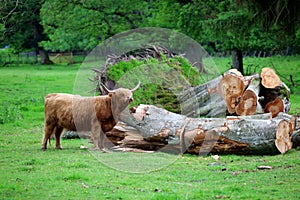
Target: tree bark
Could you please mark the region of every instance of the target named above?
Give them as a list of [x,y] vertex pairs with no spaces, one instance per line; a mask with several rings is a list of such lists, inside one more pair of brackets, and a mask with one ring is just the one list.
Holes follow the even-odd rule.
[[226,115],[226,102],[223,100],[218,92],[218,83],[222,80],[222,76],[220,76],[206,83],[189,89],[178,95],[178,99],[180,103],[181,107],[181,113],[189,117],[198,117],[202,116],[211,117],[220,117]]
[[51,61],[47,52],[47,50],[46,52],[43,48],[39,48],[39,54],[41,58],[41,64],[49,65],[53,64],[53,61]]
[[233,69],[237,69],[239,71],[243,74],[244,74],[243,65],[243,55],[241,50],[240,49],[236,49],[232,51],[232,67]]

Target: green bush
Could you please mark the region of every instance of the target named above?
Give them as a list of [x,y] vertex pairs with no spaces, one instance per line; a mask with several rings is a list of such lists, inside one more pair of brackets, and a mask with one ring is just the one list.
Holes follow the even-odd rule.
[[192,66],[185,58],[178,56],[172,58],[168,58],[164,55],[162,55],[160,60],[153,58],[142,60],[138,60],[122,61],[108,68],[108,77],[116,82],[118,86],[122,87],[133,88],[138,81],[141,81],[142,85],[139,90],[135,94],[135,100],[134,105],[143,104],[151,104],[159,106],[176,113],[180,113],[181,109],[180,104],[177,99],[177,96],[182,90],[191,85],[196,85],[201,84],[201,75],[198,71],[198,69]]

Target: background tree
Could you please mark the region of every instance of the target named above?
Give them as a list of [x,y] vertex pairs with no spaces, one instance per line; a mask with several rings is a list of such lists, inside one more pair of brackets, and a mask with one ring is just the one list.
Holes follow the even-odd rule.
[[[254,50],[260,50],[265,51],[278,50],[288,46],[290,41],[295,39],[295,28],[291,29],[286,26],[282,29],[281,24],[285,24],[284,21],[288,20],[288,24],[293,24],[296,28],[299,21],[295,12],[289,13],[290,5],[286,8],[287,5],[281,2],[286,2],[289,0],[282,0],[280,1],[272,0],[272,4],[268,5],[269,4],[260,3],[263,1],[246,1],[226,0],[215,2],[217,1],[208,0],[202,1],[194,0],[187,3],[180,11],[180,29],[203,44],[210,45],[215,50],[228,51],[232,51],[232,67],[237,69],[243,72],[243,51]],[[281,14],[280,13],[285,13],[284,17],[280,17],[279,15],[275,15],[270,18],[265,17],[272,14],[267,14],[268,12]]]
[[54,51],[69,51],[81,49],[82,50],[88,50],[96,46],[99,42],[104,40],[109,37],[126,30],[137,28],[142,26],[143,20],[147,13],[148,3],[145,1],[134,0],[129,2],[125,0],[105,0],[101,1],[97,0],[81,1],[75,0],[63,1],[47,0],[43,5],[41,10],[42,22],[46,32],[50,39],[49,41],[44,41],[42,44],[45,48]]
[[40,9],[43,1],[37,0],[13,0],[11,1],[2,1],[2,4],[0,8],[0,14],[4,29],[2,32],[2,36],[0,39],[2,44],[8,45],[18,52],[19,52],[25,49],[36,49],[34,50],[41,55],[41,64],[52,64],[52,62],[49,58],[48,53],[38,44],[42,41],[47,40],[47,35],[42,31],[44,31],[43,27],[40,23]]
[[149,9],[149,14],[145,20],[145,21],[144,25],[150,27],[156,27],[167,28],[175,30],[180,30],[178,25],[178,19],[181,7],[186,3],[176,0],[157,0],[155,1],[151,1],[147,4],[149,4],[148,11]]
[[174,29],[184,33],[201,43],[209,51],[233,51],[233,67],[243,71],[242,52],[249,51],[269,51],[280,50],[289,46],[300,47],[300,14],[299,10],[300,6],[299,0],[268,0],[264,1],[254,0],[224,0],[220,1],[208,0],[157,0],[153,1],[145,0],[135,0],[131,1],[125,0],[69,0],[65,1],[47,0],[2,0],[0,10],[1,17],[0,28],[0,46],[9,45],[17,51],[33,48],[40,53],[43,63],[51,63],[45,50],[58,51],[71,51],[90,50],[100,42],[118,33],[139,27],[160,27]]

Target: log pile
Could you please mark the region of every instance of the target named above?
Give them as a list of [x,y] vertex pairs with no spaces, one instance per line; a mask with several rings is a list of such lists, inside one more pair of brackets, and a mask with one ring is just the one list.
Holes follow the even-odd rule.
[[[113,149],[124,151],[159,151],[177,153],[187,153],[200,155],[204,155],[208,153],[219,154],[241,154],[245,155],[254,154],[273,154],[284,153],[291,149],[300,145],[300,119],[290,115],[286,114],[289,110],[290,106],[289,98],[290,92],[289,88],[285,85],[271,68],[264,68],[260,74],[255,74],[251,76],[244,76],[235,70],[230,70],[218,77],[204,84],[186,90],[180,94],[178,99],[181,105],[182,114],[177,114],[152,105],[140,105],[127,111],[122,113],[121,120],[114,129],[106,134],[107,138],[106,142],[110,144]],[[199,118],[199,116],[205,116],[205,118]]]
[[[112,149],[126,151],[158,151],[176,153],[185,153],[205,155],[209,153],[218,154],[241,154],[245,155],[254,154],[273,154],[284,153],[291,149],[293,144],[299,143],[299,119],[284,113],[279,113],[274,119],[270,113],[248,116],[229,116],[225,118],[191,118],[162,109],[152,105],[139,105],[137,108],[123,113],[121,117],[122,122],[117,125],[113,130],[113,134],[107,133],[108,142],[117,145]],[[116,136],[121,136],[116,140]]]
[[[116,149],[156,151],[161,151],[177,153],[204,154],[210,153],[225,154],[271,154],[284,153],[297,145],[292,146],[299,143],[299,119],[284,113],[289,112],[289,88],[283,83],[272,69],[268,68],[264,68],[261,73],[245,77],[236,70],[230,70],[223,75],[205,84],[195,87],[183,92],[179,99],[182,105],[183,115],[173,113],[163,109],[150,105],[141,105],[122,115],[121,119],[125,124],[117,126],[114,130],[115,134],[121,131],[124,138],[119,138],[117,142],[113,142]],[[193,118],[204,114],[212,118]],[[219,118],[214,117],[226,114],[230,116]]]
[[241,73],[234,69],[228,71],[222,76],[218,77],[207,83],[195,87],[183,92],[180,96],[179,100],[182,106],[182,114],[192,117],[206,116],[211,117],[221,117],[225,115],[231,115],[244,116],[271,112],[272,117],[276,117],[279,112],[288,112],[290,108],[290,104],[289,100],[290,92],[289,88],[285,85],[271,68],[263,68],[260,74],[255,74],[251,76],[243,76]]
[[[273,154],[284,153],[291,149],[300,146],[300,118],[295,117],[284,113],[279,113],[277,117],[271,119],[271,113],[248,116],[229,116],[225,118],[191,118],[178,114],[150,105],[140,105],[135,109],[123,113],[121,117],[122,122],[119,122],[114,129],[106,134],[106,146],[110,147],[115,150],[123,151],[146,152],[160,151],[178,154],[186,153],[200,155],[205,155],[209,153],[216,154],[238,154],[247,155],[252,154],[269,155]],[[84,132],[84,135],[80,134],[80,137],[88,138],[88,134]],[[71,132],[67,132],[69,136]]]

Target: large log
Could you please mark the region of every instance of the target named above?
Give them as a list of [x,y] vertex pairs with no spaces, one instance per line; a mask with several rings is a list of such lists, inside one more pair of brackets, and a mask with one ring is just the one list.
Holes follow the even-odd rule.
[[135,129],[135,135],[140,135],[133,140],[129,138],[133,135],[124,129],[127,135],[124,140],[119,142],[120,147],[140,148],[144,150],[150,150],[171,151],[175,153],[207,154],[207,153],[230,154],[273,154],[284,153],[292,148],[291,135],[294,130],[291,125],[290,119],[286,117],[281,117],[271,118],[271,114],[247,116],[243,117],[238,116],[223,118],[190,118],[183,115],[176,114],[160,108],[150,105],[141,105],[136,109],[142,112],[132,114],[128,112],[122,114],[121,120],[131,127]]
[[218,92],[217,88],[219,83],[222,79],[222,75],[216,78],[201,85],[196,86],[188,89],[178,95],[178,99],[180,103],[181,107],[181,114],[185,115],[189,117],[197,117],[201,116],[212,117],[220,117],[226,115],[226,102],[222,98]]

